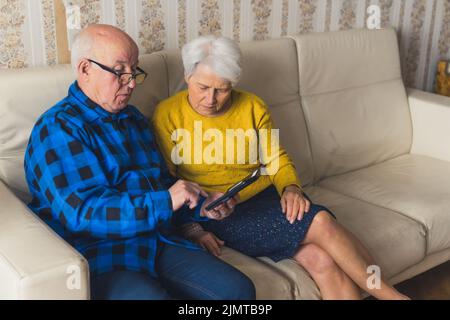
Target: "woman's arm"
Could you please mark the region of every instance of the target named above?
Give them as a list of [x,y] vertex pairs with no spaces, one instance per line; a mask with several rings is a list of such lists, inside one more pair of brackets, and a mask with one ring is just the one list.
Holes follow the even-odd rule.
[[[267,106],[263,105],[262,104],[263,112],[258,125],[259,135],[259,142],[263,150],[260,161],[265,165],[269,174],[269,177],[272,183],[276,188],[280,196],[282,195],[284,190],[287,186],[294,185],[298,187],[301,191],[301,184],[297,174],[295,166],[285,150],[283,149],[279,140],[279,131],[274,131],[275,127]],[[263,136],[265,131],[267,134],[267,139]]]
[[219,256],[221,253],[221,248],[224,244],[224,242],[211,232],[205,231],[202,226],[198,223],[188,223],[180,227],[180,232],[183,237],[199,245],[208,251],[215,256]]
[[175,145],[171,137],[173,129],[169,127],[168,122],[160,118],[157,114],[156,110],[152,118],[152,127],[156,140],[169,172],[173,177],[176,177],[176,165],[172,162],[171,155],[172,150]]

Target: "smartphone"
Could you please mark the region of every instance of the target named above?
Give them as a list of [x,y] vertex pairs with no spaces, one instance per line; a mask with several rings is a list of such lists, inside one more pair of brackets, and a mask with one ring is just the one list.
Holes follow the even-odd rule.
[[220,197],[209,204],[205,209],[209,211],[226,202],[233,197],[239,192],[254,182],[260,177],[261,173],[261,167],[257,169],[249,175],[242,180],[232,186],[227,190],[225,194]]

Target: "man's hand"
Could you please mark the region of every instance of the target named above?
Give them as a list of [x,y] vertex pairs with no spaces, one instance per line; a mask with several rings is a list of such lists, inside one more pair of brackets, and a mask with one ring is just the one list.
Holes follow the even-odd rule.
[[217,257],[221,254],[221,248],[224,244],[224,241],[216,237],[213,233],[206,231],[202,231],[197,233],[192,237],[191,241],[192,241],[198,244],[202,247],[207,250],[212,254]]
[[285,188],[281,198],[281,202],[282,212],[286,214],[287,219],[292,225],[296,219],[300,221],[303,217],[304,213],[309,211],[310,206],[310,202],[303,196],[302,192],[298,186],[294,185],[290,185]]
[[173,210],[175,211],[182,207],[186,203],[190,209],[195,208],[198,204],[200,196],[208,197],[208,194],[196,183],[191,182],[180,179],[168,189],[171,197]]
[[224,193],[215,192],[210,194],[207,199],[203,203],[200,216],[205,217],[216,220],[221,220],[229,216],[234,210],[234,208],[239,201],[239,196],[237,195],[226,202],[209,211],[205,209],[207,205],[223,195]]

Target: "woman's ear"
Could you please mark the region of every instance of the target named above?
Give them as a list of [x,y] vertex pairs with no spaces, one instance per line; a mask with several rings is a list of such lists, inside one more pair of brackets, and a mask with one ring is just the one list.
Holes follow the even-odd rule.
[[191,77],[191,75],[185,75],[184,79],[187,85],[188,83],[189,85],[189,81]]

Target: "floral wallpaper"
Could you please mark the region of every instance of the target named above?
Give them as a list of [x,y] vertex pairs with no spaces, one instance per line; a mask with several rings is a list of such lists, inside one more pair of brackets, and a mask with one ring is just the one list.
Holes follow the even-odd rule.
[[177,16],[178,22],[178,41],[179,47],[182,47],[187,42],[186,39],[187,35],[186,34],[186,0],[178,0],[178,18]]
[[56,41],[55,18],[55,14],[53,0],[42,0],[42,8],[43,26],[44,36],[45,54],[45,58],[48,65],[53,65],[57,64],[57,54]]
[[[65,0],[80,7],[82,26],[97,22],[114,24],[129,33],[137,42],[143,54],[167,48],[180,48],[188,41],[199,35],[208,34],[225,35],[239,42],[275,38],[298,33],[319,32],[365,27],[368,16],[367,8],[371,5],[379,6],[381,27],[394,27],[398,33],[404,78],[407,85],[429,91],[433,91],[436,66],[438,59],[450,59],[450,0]],[[58,51],[56,39],[54,3],[61,0],[0,0],[0,68],[21,68],[44,65],[53,65],[58,63]]]
[[305,33],[312,32],[314,27],[313,24],[314,20],[314,16],[317,6],[317,0],[299,0],[300,17],[301,15],[302,19],[302,22],[301,20],[299,31],[301,33]]
[[123,30],[125,30],[125,4],[124,0],[114,0],[115,12],[115,21],[116,21],[115,25]]
[[219,0],[201,0],[201,17],[199,21],[200,26],[199,35],[210,35],[208,34],[221,35],[221,22],[222,16],[219,7]]
[[26,53],[24,48],[24,44],[22,40],[23,36],[23,31],[22,27],[25,20],[24,9],[25,9],[22,2],[13,0],[0,0],[0,66],[4,68],[21,68],[29,66],[26,60]]
[[269,19],[271,15],[272,0],[251,0],[252,10],[255,18],[253,26],[253,40],[262,40],[267,39],[269,32]]
[[355,24],[356,19],[355,4],[355,0],[345,0],[342,5],[340,12],[340,17],[339,22],[340,30],[344,30],[351,29]]
[[139,33],[139,40],[138,42],[144,50],[141,50],[142,53],[149,53],[162,50],[165,48],[165,35],[166,33],[164,21],[164,16],[160,0],[143,0],[142,3],[142,15],[140,21],[141,29]]

